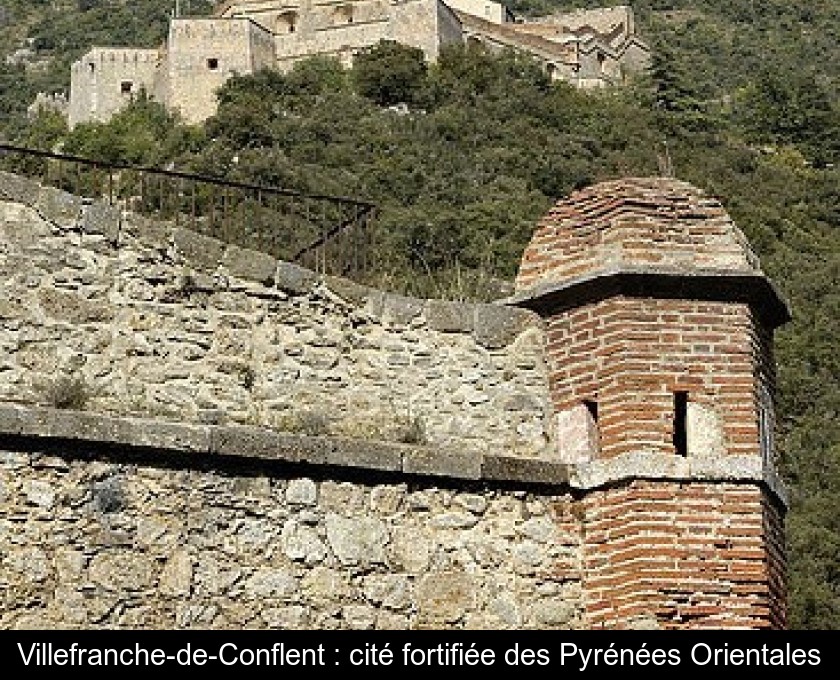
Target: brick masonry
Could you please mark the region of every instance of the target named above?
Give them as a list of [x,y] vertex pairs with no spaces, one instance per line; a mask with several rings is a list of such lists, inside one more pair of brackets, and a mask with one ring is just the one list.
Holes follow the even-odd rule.
[[[690,473],[692,464],[738,457],[773,474],[773,392],[776,385],[771,341],[775,327],[789,318],[786,307],[766,279],[744,236],[717,202],[684,182],[664,178],[620,180],[592,186],[558,203],[539,225],[523,257],[513,301],[539,311],[545,320],[549,386],[557,423],[558,458],[581,469],[628,457],[643,461],[635,479],[594,491],[583,498],[583,591],[588,624],[593,627],[619,627],[647,621],[668,628],[785,626],[783,503],[775,492],[757,484],[710,483]],[[643,470],[644,463],[657,460],[686,471],[684,479]]]
[[747,305],[685,300],[663,300],[619,296],[553,316],[548,323],[547,336],[551,391],[556,411],[563,411],[587,400],[597,404],[601,456],[608,457],[641,450],[674,455],[674,401],[676,392],[686,392],[691,402],[709,407],[720,418],[726,454],[753,454],[759,447],[758,393],[764,378],[756,370],[764,351],[754,317]]
[[537,289],[547,284],[568,283],[576,278],[617,269],[656,266],[660,272],[671,268],[683,276],[706,270],[734,272],[760,272],[759,264],[746,239],[716,199],[709,197],[687,183],[668,179],[627,179],[607,182],[574,193],[570,198],[555,205],[541,222],[524,254],[517,280],[518,290]]
[[625,627],[629,624],[644,625],[645,620],[662,628],[780,628],[785,626],[785,593],[781,515],[778,505],[758,487],[752,485],[657,482],[638,481],[624,487],[595,491],[583,500],[585,609],[590,627]]

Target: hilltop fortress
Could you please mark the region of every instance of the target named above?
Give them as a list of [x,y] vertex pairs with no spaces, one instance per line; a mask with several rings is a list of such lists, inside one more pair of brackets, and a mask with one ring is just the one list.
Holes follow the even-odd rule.
[[166,43],[158,49],[94,47],[72,66],[69,122],[71,127],[84,122],[106,122],[142,89],[193,124],[203,121],[216,111],[216,90],[234,74],[247,75],[262,69],[288,70],[298,60],[317,55],[336,57],[348,66],[357,52],[382,40],[392,40],[422,49],[428,61],[434,61],[446,45],[478,43],[492,50],[511,48],[525,51],[540,60],[552,78],[566,80],[580,87],[597,87],[622,83],[629,75],[646,68],[651,50],[636,34],[632,10],[626,6],[555,15],[535,21],[521,21],[500,3],[479,0],[229,0],[211,17],[173,17]]

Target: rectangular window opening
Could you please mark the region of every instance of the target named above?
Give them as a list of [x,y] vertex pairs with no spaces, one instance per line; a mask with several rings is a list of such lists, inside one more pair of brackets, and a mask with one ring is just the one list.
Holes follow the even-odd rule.
[[208,59],[207,60],[207,65],[208,69],[213,71],[218,70],[219,66],[219,62],[218,58],[210,58]]
[[130,81],[122,81],[120,88],[122,94],[130,94],[133,89],[133,83]]
[[682,391],[676,391],[674,397],[673,443],[676,455],[684,457],[688,456],[687,427],[687,416],[688,392]]

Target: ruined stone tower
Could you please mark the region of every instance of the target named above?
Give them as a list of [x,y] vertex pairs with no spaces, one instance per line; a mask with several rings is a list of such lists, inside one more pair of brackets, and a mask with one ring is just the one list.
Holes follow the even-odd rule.
[[785,601],[781,539],[784,500],[773,469],[773,330],[789,318],[787,308],[762,272],[744,237],[719,204],[686,183],[668,179],[630,179],[599,184],[558,203],[542,222],[525,252],[517,281],[517,303],[539,312],[545,318],[549,386],[556,419],[558,460],[577,466],[582,485],[593,490],[582,500],[584,519],[584,588],[587,613],[591,626],[612,626],[648,616],[667,626],[784,626]]

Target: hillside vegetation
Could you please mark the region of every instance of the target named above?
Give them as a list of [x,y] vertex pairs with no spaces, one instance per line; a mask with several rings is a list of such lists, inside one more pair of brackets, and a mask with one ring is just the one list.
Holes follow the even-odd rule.
[[[71,135],[54,115],[26,121],[25,108],[37,90],[67,86],[68,63],[92,42],[155,45],[163,38],[169,2],[43,2],[0,0],[0,54],[10,54],[28,34],[38,48],[34,66],[0,65],[0,132],[24,143],[101,158],[175,167],[323,193],[336,193],[374,200],[381,206],[372,283],[417,294],[485,298],[497,296],[511,278],[536,221],[554,201],[576,187],[615,176],[656,174],[667,151],[676,174],[721,198],[792,305],[795,321],[779,333],[777,351],[780,375],[779,432],[781,466],[793,492],[790,517],[792,625],[803,628],[840,628],[840,302],[840,105],[838,101],[840,6],[835,0],[788,3],[777,0],[641,0],[635,3],[642,32],[656,48],[652,73],[626,89],[586,94],[549,80],[529,58],[453,49],[429,67],[415,50],[384,43],[361,56],[350,72],[323,58],[303,63],[286,77],[271,72],[232,80],[220,93],[220,111],[201,128],[185,127],[154,103],[142,98],[107,125],[79,126]],[[518,0],[513,9],[534,13],[597,3]]]

